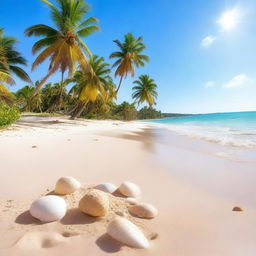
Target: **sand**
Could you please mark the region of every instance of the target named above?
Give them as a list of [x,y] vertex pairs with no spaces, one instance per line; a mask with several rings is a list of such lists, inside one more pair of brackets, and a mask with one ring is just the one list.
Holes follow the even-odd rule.
[[[250,256],[256,254],[256,211],[255,174],[256,166],[253,160],[256,152],[252,151],[247,159],[247,152],[191,139],[166,132],[151,125],[138,122],[100,121],[71,121],[64,117],[42,117],[24,116],[19,123],[0,133],[0,158],[1,164],[0,195],[0,255],[16,256],[35,255],[75,255],[111,255],[176,256]],[[100,183],[111,182],[117,185],[126,180],[134,182],[140,186],[143,193],[140,201],[153,204],[159,211],[159,216],[152,220],[142,219],[129,215],[128,205],[121,196],[111,196],[111,210],[108,216],[100,218],[89,217],[77,209],[78,203],[87,188]],[[43,224],[32,218],[28,212],[31,202],[38,197],[51,193],[57,180],[60,176],[73,176],[83,184],[83,188],[71,195],[65,197],[69,207],[68,213],[61,221]],[[120,214],[125,216],[140,227],[150,240],[150,249],[137,250],[120,244],[106,235],[106,227],[111,219]],[[238,213],[231,210],[236,206],[240,206],[244,211]]]

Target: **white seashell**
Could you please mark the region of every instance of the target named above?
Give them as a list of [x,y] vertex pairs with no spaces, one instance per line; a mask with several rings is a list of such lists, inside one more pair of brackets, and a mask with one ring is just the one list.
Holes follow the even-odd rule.
[[129,212],[132,214],[136,215],[137,217],[146,218],[155,218],[157,216],[158,212],[158,211],[153,205],[145,203],[142,203],[138,204],[129,208]]
[[102,183],[104,184],[100,184],[94,187],[94,188],[102,191],[107,193],[111,193],[111,194],[118,189],[117,186],[111,183]]
[[110,222],[107,228],[107,232],[112,238],[131,247],[138,248],[147,248],[149,247],[149,243],[147,239],[142,232],[138,227],[128,220],[122,217],[117,217],[112,221]]
[[80,182],[75,179],[75,178],[67,176],[68,177],[63,177],[58,180],[55,187],[55,193],[61,195],[65,195],[70,194],[74,192],[80,188],[81,186]]
[[125,196],[130,197],[134,197],[132,198],[138,197],[141,193],[140,189],[136,184],[129,182],[125,182],[121,184],[119,188],[120,193],[124,195]]
[[83,212],[91,216],[97,217],[104,216],[108,213],[109,209],[109,198],[107,193],[106,193],[99,190],[93,189],[89,191],[88,191],[82,199],[80,200],[79,205],[79,209]]
[[126,197],[126,202],[130,204],[134,205],[138,204],[138,200],[137,199],[132,197],[128,197],[127,199]]
[[48,195],[50,196],[45,196],[38,199],[33,202],[30,208],[30,214],[34,217],[38,219],[43,222],[50,222],[62,219],[65,215],[66,213],[67,205],[64,199],[60,197],[52,195]]

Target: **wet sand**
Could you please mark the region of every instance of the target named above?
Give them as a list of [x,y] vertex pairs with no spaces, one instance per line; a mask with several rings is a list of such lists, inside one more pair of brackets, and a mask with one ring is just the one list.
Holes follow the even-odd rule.
[[[69,121],[62,117],[47,118],[26,117],[17,125],[8,130],[0,132],[1,173],[0,186],[0,255],[16,256],[31,255],[100,255],[116,255],[201,256],[250,256],[256,254],[256,218],[255,173],[254,152],[250,152],[249,159],[246,152],[184,137],[155,128],[151,125],[138,122],[127,123],[112,121]],[[75,177],[86,186],[110,181],[118,186],[122,181],[129,180],[139,185],[143,192],[141,200],[155,205],[159,211],[159,216],[152,220],[145,220],[127,216],[140,227],[149,239],[155,232],[159,236],[150,242],[150,249],[139,250],[123,246],[106,235],[107,219],[93,220],[73,209],[76,205],[79,197],[74,197],[68,217],[63,221],[46,224],[41,224],[30,216],[27,212],[32,201],[40,196],[51,192],[58,177],[67,175]],[[243,212],[233,212],[232,208],[237,205],[243,208]],[[30,248],[23,242],[32,239]],[[51,243],[45,243],[47,236]],[[115,215],[108,216],[109,220]]]

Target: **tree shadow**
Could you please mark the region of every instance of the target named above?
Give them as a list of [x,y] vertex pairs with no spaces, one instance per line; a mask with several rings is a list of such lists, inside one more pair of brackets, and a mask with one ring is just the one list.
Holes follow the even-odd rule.
[[96,243],[98,247],[102,250],[107,253],[115,253],[121,250],[122,244],[112,238],[106,233],[105,233],[96,240]]
[[44,223],[42,223],[38,220],[33,217],[28,210],[24,212],[17,216],[15,220],[15,223],[19,224],[28,225],[33,224],[37,225],[41,225]]
[[64,225],[74,225],[87,224],[91,224],[99,220],[101,218],[94,217],[87,215],[79,210],[78,208],[74,208],[69,210],[68,210],[65,216],[64,217],[60,222]]
[[151,153],[154,153],[155,151],[155,138],[156,134],[154,129],[148,128],[146,128],[141,131],[135,132],[134,132],[131,134],[117,134],[113,132],[104,132],[96,133],[102,136],[113,137],[129,140],[137,141],[141,142],[144,149]]

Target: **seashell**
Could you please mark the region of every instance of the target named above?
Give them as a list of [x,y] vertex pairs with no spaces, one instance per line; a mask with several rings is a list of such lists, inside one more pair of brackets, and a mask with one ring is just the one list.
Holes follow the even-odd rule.
[[132,214],[133,214],[138,217],[145,218],[153,218],[157,216],[158,212],[158,211],[153,205],[145,203],[142,203],[138,204],[129,208],[129,212]]
[[117,186],[111,183],[102,183],[104,184],[100,184],[94,187],[94,188],[102,191],[107,193],[111,193],[111,194],[118,189]]
[[34,217],[38,219],[43,222],[51,222],[62,219],[65,215],[66,213],[67,205],[64,199],[60,197],[52,195],[48,195],[50,196],[45,196],[38,199],[33,202],[30,208],[30,214]]
[[90,189],[80,201],[79,204],[79,209],[83,212],[89,215],[96,217],[104,216],[108,213],[109,207],[109,198],[107,194],[106,193],[99,190],[92,189],[91,191]]
[[80,182],[75,179],[75,178],[67,176],[68,177],[63,177],[58,180],[55,187],[55,193],[61,195],[65,195],[70,194],[74,192],[80,188],[81,186]]
[[113,238],[118,241],[131,247],[138,248],[147,248],[149,247],[149,243],[147,239],[139,228],[134,224],[128,220],[122,217],[117,217],[112,221],[110,222],[107,228],[107,234],[108,234]]
[[121,184],[119,188],[119,192],[125,196],[130,197],[134,197],[132,198],[138,197],[141,193],[140,189],[136,184],[129,182],[125,182]]
[[128,197],[127,199],[126,197],[126,202],[132,205],[134,205],[138,204],[138,200],[137,199],[132,197]]

